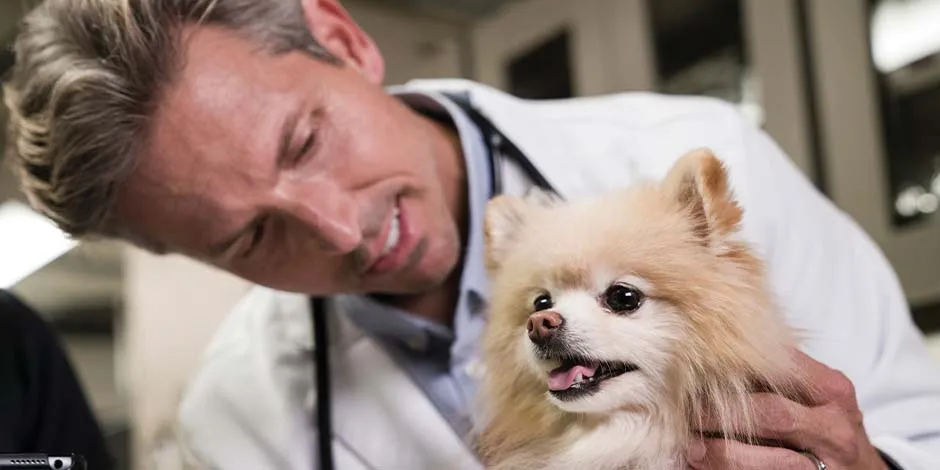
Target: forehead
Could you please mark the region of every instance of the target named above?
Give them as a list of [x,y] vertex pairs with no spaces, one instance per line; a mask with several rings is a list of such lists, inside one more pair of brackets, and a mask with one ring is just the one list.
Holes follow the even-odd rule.
[[256,51],[253,45],[224,30],[203,27],[187,30],[181,43],[182,66],[174,80],[161,90],[144,144],[134,170],[118,192],[117,217],[133,231],[182,250],[194,250],[210,237],[234,223],[252,203],[252,195],[264,184],[270,170],[264,163],[273,156],[287,110],[297,102],[287,81],[290,74],[283,66],[275,73],[277,59]]
[[643,190],[636,190],[608,196],[588,203],[565,205],[539,214],[529,219],[518,241],[519,248],[513,257],[514,262],[524,266],[543,282],[566,287],[595,286],[601,278],[608,280],[630,274],[645,277],[665,268],[675,259],[684,257],[689,246],[687,225],[658,194]]
[[297,76],[303,75],[296,69],[313,61],[302,61],[290,55],[272,56],[260,50],[252,43],[226,30],[215,28],[201,27],[188,29],[182,40],[182,66],[176,79],[166,87],[157,107],[152,126],[151,159],[169,158],[183,150],[212,156],[223,151],[236,158],[266,150],[268,143],[263,139],[272,131],[278,131],[286,110],[297,106]]

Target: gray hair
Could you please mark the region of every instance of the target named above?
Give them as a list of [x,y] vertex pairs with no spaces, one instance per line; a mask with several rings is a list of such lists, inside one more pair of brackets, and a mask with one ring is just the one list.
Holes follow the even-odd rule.
[[[149,121],[162,89],[170,83],[181,64],[178,52],[182,27],[191,24],[215,25],[232,29],[273,55],[298,50],[337,65],[340,61],[317,42],[309,30],[300,0],[47,0],[24,18],[14,49],[16,60],[10,81],[4,85],[4,101],[9,110],[9,158],[30,204],[74,237],[100,235],[132,238],[112,218],[116,189],[132,169],[141,143],[146,141]],[[146,247],[142,240],[132,240]]]

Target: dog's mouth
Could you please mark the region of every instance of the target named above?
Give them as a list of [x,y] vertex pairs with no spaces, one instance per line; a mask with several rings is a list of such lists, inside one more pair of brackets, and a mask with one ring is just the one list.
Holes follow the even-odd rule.
[[556,398],[564,401],[573,400],[596,392],[602,382],[639,369],[635,364],[623,362],[600,361],[579,357],[569,357],[561,358],[561,366],[549,372],[548,381],[549,392]]

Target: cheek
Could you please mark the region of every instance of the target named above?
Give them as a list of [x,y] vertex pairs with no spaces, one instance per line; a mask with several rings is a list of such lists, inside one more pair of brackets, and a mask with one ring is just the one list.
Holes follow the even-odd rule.
[[359,168],[368,168],[374,171],[385,171],[390,167],[401,166],[403,162],[407,162],[410,156],[407,149],[411,140],[408,133],[398,130],[398,119],[393,112],[386,110],[379,104],[371,100],[348,99],[341,104],[331,107],[332,119],[324,130],[324,140],[330,140],[337,160],[347,161]]
[[532,343],[528,336],[526,324],[529,315],[522,313],[492,320],[493,324],[489,345],[494,353],[495,363],[500,367],[509,369],[514,377],[525,375],[541,380],[544,376],[545,366],[537,357]]
[[655,302],[648,302],[644,307],[627,321],[610,328],[625,339],[612,344],[613,353],[622,354],[630,358],[643,369],[651,371],[656,371],[658,376],[665,376],[675,365],[678,351],[683,347],[683,340],[686,328],[679,315],[670,306]]
[[[233,273],[255,283],[276,289],[294,292],[327,293],[349,288],[353,281],[342,264],[315,256],[295,252],[276,256],[270,259],[262,260],[236,267],[229,267]],[[310,267],[316,265],[316,270]]]
[[681,341],[685,328],[679,314],[669,304],[649,299],[638,312],[627,315],[619,315],[610,313],[600,307],[591,296],[584,292],[562,296],[555,306],[565,317],[569,332],[574,340],[583,346],[589,352],[602,358],[633,362],[645,369],[661,370],[667,367],[677,347],[681,347]]
[[533,345],[529,339],[523,328],[519,333],[514,343],[515,347],[514,356],[518,358],[524,358],[520,364],[522,369],[534,377],[540,378],[544,376],[546,368],[546,363],[538,359]]

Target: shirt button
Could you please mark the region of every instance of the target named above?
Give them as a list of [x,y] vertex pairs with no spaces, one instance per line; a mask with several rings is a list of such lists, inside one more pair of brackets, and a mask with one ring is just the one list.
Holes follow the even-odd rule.
[[423,335],[418,334],[410,337],[405,341],[408,347],[415,351],[424,351],[427,347],[427,338]]
[[482,378],[483,372],[483,367],[479,360],[471,360],[464,368],[465,373],[471,378],[478,379]]

